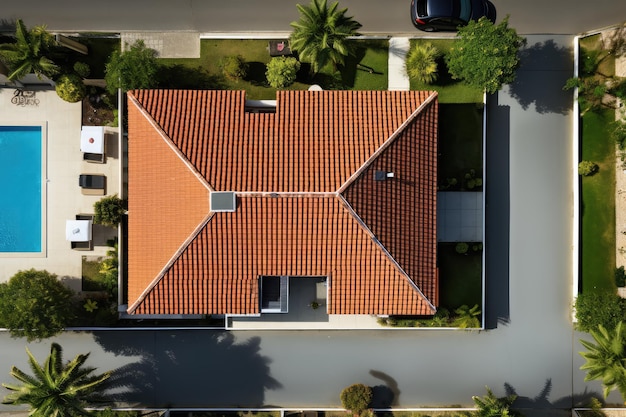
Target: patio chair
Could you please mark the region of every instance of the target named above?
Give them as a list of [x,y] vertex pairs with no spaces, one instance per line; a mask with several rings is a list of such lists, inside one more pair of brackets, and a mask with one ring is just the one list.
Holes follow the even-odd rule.
[[81,188],[81,192],[86,195],[104,195],[106,187],[106,176],[101,174],[80,174],[79,177],[79,185]]
[[91,153],[83,153],[83,160],[87,162],[94,163],[105,163],[105,154]]

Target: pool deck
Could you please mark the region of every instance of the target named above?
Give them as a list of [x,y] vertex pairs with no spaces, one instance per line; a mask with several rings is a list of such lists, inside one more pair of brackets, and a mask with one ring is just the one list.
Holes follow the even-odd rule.
[[36,100],[24,105],[12,104],[14,89],[2,88],[0,92],[0,125],[24,125],[41,124],[45,131],[46,142],[44,147],[46,164],[42,180],[46,187],[45,196],[43,230],[44,241],[42,254],[19,254],[3,253],[0,257],[0,282],[5,282],[18,271],[31,268],[44,269],[57,275],[73,289],[79,291],[81,287],[82,256],[105,256],[107,251],[106,240],[116,234],[116,230],[94,225],[93,236],[94,248],[89,251],[73,250],[65,237],[65,220],[74,219],[77,214],[93,214],[93,204],[103,196],[83,195],[78,183],[79,175],[83,173],[106,175],[106,195],[120,193],[120,152],[118,144],[118,128],[105,127],[107,160],[103,164],[84,162],[80,146],[82,111],[81,103],[68,103],[60,99],[54,90],[36,90]]

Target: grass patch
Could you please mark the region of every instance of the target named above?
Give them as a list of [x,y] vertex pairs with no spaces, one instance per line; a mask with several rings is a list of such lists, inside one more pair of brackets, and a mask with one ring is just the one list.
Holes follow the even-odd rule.
[[420,83],[412,79],[410,81],[410,86],[411,90],[436,90],[439,94],[439,103],[478,103],[483,101],[483,94],[482,90],[467,85],[459,80],[453,80],[447,69],[445,62],[445,56],[449,51],[454,40],[448,39],[411,39],[410,42],[411,47],[418,43],[432,43],[442,54],[439,60],[439,76],[437,82],[430,84]]
[[[580,48],[591,53],[597,62],[597,67],[596,71],[606,77],[611,77],[615,75],[615,55],[608,50],[603,49],[601,38],[600,34],[586,37],[579,40],[579,44]],[[583,52],[581,55],[582,60],[587,55]],[[584,66],[583,61],[580,66]]]
[[581,119],[581,159],[593,161],[599,165],[599,172],[592,176],[582,178],[581,219],[581,231],[582,253],[581,258],[582,292],[589,291],[614,290],[615,250],[615,154],[616,147],[614,141],[610,138],[608,129],[614,118],[614,110],[604,110],[600,112],[587,112]]
[[476,304],[482,307],[482,257],[480,253],[469,253],[466,255],[461,255],[455,252],[456,243],[438,243],[438,254],[440,298],[440,306],[446,308],[452,312],[462,305],[474,306]]
[[475,104],[441,104],[439,108],[439,126],[440,130],[438,146],[438,152],[440,156],[438,160],[438,183],[445,186],[447,178],[456,178],[460,187],[463,176],[471,169],[476,170],[476,176],[482,178],[482,109]]
[[[265,77],[266,65],[270,60],[267,40],[215,39],[206,39],[201,41],[201,49],[200,58],[190,58],[180,59],[164,58],[159,61],[165,67],[159,77],[161,86],[172,88],[188,88],[245,90],[249,99],[276,99],[276,90],[268,85]],[[303,64],[295,83],[285,89],[291,90],[306,90],[313,84],[317,84],[326,89],[344,88],[358,90],[386,90],[388,85],[387,74],[388,40],[353,40],[357,44],[355,57],[348,58],[339,80],[330,68],[325,68],[313,77],[309,73],[310,65]],[[220,68],[220,63],[225,57],[241,55],[248,65],[248,75],[242,79],[234,80],[224,77]]]
[[342,72],[342,80],[346,88],[354,90],[387,90],[388,86],[388,40],[360,40],[353,42],[358,42],[355,57],[349,57],[346,61],[346,65]]

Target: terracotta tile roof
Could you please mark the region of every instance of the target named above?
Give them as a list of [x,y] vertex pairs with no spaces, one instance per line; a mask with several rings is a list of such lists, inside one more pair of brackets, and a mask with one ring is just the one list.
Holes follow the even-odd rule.
[[[147,90],[129,92],[129,312],[143,314],[254,314],[260,312],[258,277],[268,275],[329,276],[329,314],[432,314],[439,298],[436,259],[436,172],[437,108],[436,93],[376,91],[278,92],[276,113],[248,113],[244,92]],[[237,208],[233,213],[209,212],[209,190],[237,192]],[[374,173],[378,170],[395,172],[393,180],[374,181]]]

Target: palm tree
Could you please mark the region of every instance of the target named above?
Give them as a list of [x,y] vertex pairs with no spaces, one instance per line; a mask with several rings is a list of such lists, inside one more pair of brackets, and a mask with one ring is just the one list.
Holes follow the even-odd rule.
[[55,45],[55,41],[52,35],[46,31],[45,26],[37,26],[28,31],[22,20],[18,19],[16,22],[15,43],[0,44],[0,58],[9,69],[8,80],[17,80],[31,73],[35,73],[40,80],[43,76],[51,77],[59,73],[59,68],[51,59],[46,56],[51,52]]
[[619,322],[613,331],[609,331],[604,326],[599,325],[597,330],[590,331],[595,343],[581,339],[581,343],[588,351],[579,353],[586,359],[586,363],[579,369],[588,371],[584,381],[597,380],[601,380],[604,390],[605,399],[609,394],[611,390],[617,389],[626,401],[626,353],[625,349],[626,337],[626,330],[623,326],[623,322]]
[[430,84],[437,80],[438,75],[437,73],[438,69],[437,58],[439,57],[440,53],[436,47],[430,43],[420,43],[412,47],[407,56],[405,67],[408,75],[421,83]]
[[298,53],[300,60],[311,64],[311,72],[316,73],[330,62],[336,71],[338,65],[344,65],[344,58],[352,54],[352,49],[347,41],[347,37],[357,35],[357,30],[362,26],[351,17],[345,16],[347,9],[338,9],[338,2],[334,3],[328,8],[326,0],[312,0],[309,6],[296,5],[300,13],[300,21],[290,23],[293,29],[290,39],[290,48]]
[[28,375],[16,367],[12,367],[10,374],[22,383],[16,385],[2,383],[4,387],[13,392],[6,396],[1,403],[14,405],[27,404],[31,407],[30,416],[53,417],[69,417],[90,415],[84,408],[89,405],[102,400],[102,396],[96,394],[95,389],[111,376],[109,372],[99,375],[92,375],[96,368],[82,367],[90,354],[80,354],[64,365],[62,357],[62,347],[54,342],[51,346],[50,354],[43,365],[39,364],[28,349],[29,364],[34,376]]
[[455,310],[457,316],[454,320],[454,326],[461,328],[475,328],[480,327],[480,323],[479,318],[481,314],[481,310],[477,304],[470,308],[468,305],[463,305]]
[[511,406],[518,396],[512,394],[505,397],[499,398],[495,396],[488,386],[487,388],[487,395],[482,397],[474,396],[472,398],[477,408],[477,409],[473,416],[480,417],[502,417],[515,416],[519,414],[510,409]]

